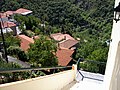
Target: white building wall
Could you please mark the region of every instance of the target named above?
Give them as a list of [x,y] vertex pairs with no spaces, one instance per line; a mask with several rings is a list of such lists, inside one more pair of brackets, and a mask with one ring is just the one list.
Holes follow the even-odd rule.
[[[105,89],[103,90],[120,90],[120,84],[119,86],[120,82],[120,42],[119,44],[120,40],[120,22],[119,20],[116,24],[116,21],[113,20],[113,25],[111,37],[112,41],[110,44],[109,52],[108,54],[108,58],[107,62],[105,75],[104,80],[104,85]],[[115,0],[115,7],[119,5],[118,4],[120,1],[120,0]]]
[[112,76],[111,81],[110,90],[120,90],[120,41],[118,45],[117,53],[115,61],[115,66],[114,67]]
[[8,17],[4,17],[6,18],[2,18],[2,21],[0,18],[0,22],[3,21],[8,21]]

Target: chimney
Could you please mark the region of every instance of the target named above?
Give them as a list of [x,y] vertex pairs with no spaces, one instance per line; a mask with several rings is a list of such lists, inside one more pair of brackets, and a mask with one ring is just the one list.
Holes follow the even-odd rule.
[[35,40],[35,36],[31,37]]
[[58,42],[58,49],[61,50],[60,45]]
[[66,40],[66,36],[64,36],[64,40]]

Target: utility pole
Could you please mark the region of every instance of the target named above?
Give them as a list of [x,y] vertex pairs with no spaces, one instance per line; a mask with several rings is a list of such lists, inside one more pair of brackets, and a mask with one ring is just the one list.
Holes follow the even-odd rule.
[[7,51],[6,48],[4,36],[2,29],[3,26],[4,28],[4,26],[1,16],[0,17],[1,21],[0,22],[0,27],[2,39],[3,42],[4,52],[6,62],[8,63]]

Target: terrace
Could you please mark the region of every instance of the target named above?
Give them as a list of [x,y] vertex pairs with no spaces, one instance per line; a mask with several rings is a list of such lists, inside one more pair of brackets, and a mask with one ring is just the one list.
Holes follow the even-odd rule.
[[[117,21],[117,23],[114,19],[113,23],[113,27],[111,37],[112,41],[110,44],[109,52],[108,54],[108,58],[106,66],[105,75],[103,76],[104,75],[99,74],[82,71],[80,70],[79,65],[79,63],[77,66],[75,65],[72,66],[72,69],[63,71],[57,73],[49,74],[51,75],[41,76],[37,77],[15,82],[3,84],[0,85],[0,90],[119,90],[120,86],[119,87],[120,79],[120,43],[120,32],[119,28],[120,24],[120,21]],[[1,70],[0,73],[7,73],[20,72],[25,70],[30,71],[42,70],[41,68],[37,69],[33,68],[35,69],[31,69],[9,70]],[[65,69],[69,67],[55,67],[53,68],[44,68],[45,70],[52,69],[59,69],[63,68]],[[115,5],[116,7],[120,1],[120,0],[116,0]],[[69,69],[71,67],[70,65]],[[103,78],[104,77],[104,80]]]

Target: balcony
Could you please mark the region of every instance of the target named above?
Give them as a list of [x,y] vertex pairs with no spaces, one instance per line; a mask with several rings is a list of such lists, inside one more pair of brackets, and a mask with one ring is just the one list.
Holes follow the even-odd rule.
[[[62,71],[57,73],[49,74],[51,75],[41,76],[37,77],[24,80],[14,82],[3,84],[0,85],[0,90],[34,90],[32,89],[39,90],[81,90],[79,89],[86,90],[90,89],[94,90],[102,90],[103,86],[103,80],[104,76],[100,74],[92,73],[84,71],[82,71],[76,66],[81,66],[79,65],[74,65],[73,64],[72,69],[71,68],[71,66],[66,67],[62,67],[46,68],[32,68],[34,69],[28,68],[24,69],[8,70],[2,70],[0,73],[12,73],[28,71],[48,70],[52,69],[53,70],[60,69],[58,70],[63,69],[64,69],[64,70],[65,71]],[[80,63],[80,62],[81,61],[77,62]],[[65,69],[68,69],[66,71]],[[69,69],[70,69],[69,71],[68,68]],[[98,88],[99,86],[99,89]]]
[[[105,70],[101,71],[102,68],[103,70],[103,67],[107,64],[104,62],[100,62],[92,60],[89,60],[79,59],[77,63],[77,68],[76,79],[77,83],[70,88],[70,90],[103,90],[103,85],[104,75],[97,73],[95,72],[101,72],[101,73]],[[89,69],[85,69],[88,71],[84,71],[80,69],[82,68],[83,70],[84,66],[86,67]],[[94,71],[95,73],[90,72],[90,71]],[[88,68],[90,66],[89,65],[93,67]],[[97,68],[99,69],[96,69]]]
[[[17,70],[19,69],[13,70],[1,70],[0,73],[13,73],[20,72],[29,71],[44,70],[51,70],[49,69],[53,70],[60,69],[58,70],[63,69],[66,71],[61,71],[61,72],[48,75],[44,76],[40,76],[35,78],[26,79],[26,80],[17,81],[9,83],[1,84],[0,86],[0,90],[60,90],[67,85],[73,81],[74,81],[75,77],[76,70],[75,69],[76,66],[74,65],[73,67],[69,66],[71,67],[62,67],[46,68],[38,68],[30,69],[32,68],[28,69],[29,68],[25,69],[21,69]],[[68,69],[70,68],[73,68],[69,70]],[[67,70],[65,70],[66,68]]]
[[[113,21],[113,26],[112,33],[111,37],[112,41],[110,44],[110,46],[109,50],[107,63],[106,67],[105,74],[104,76],[100,74],[96,73],[92,73],[84,71],[82,71],[75,65],[74,64],[72,69],[60,72],[49,75],[37,77],[36,78],[32,78],[20,81],[13,82],[9,83],[3,84],[0,85],[0,90],[120,90],[120,54],[120,21],[117,22]],[[14,70],[0,71],[0,73],[19,72],[24,71],[23,69],[21,70]],[[115,2],[115,6],[117,6],[120,1],[120,0],[116,0]],[[25,70],[32,71],[37,70],[39,69],[27,69]],[[55,68],[46,68],[46,70],[49,69],[57,69]],[[66,67],[62,67],[60,68],[64,68]],[[39,70],[41,70],[40,68]]]

